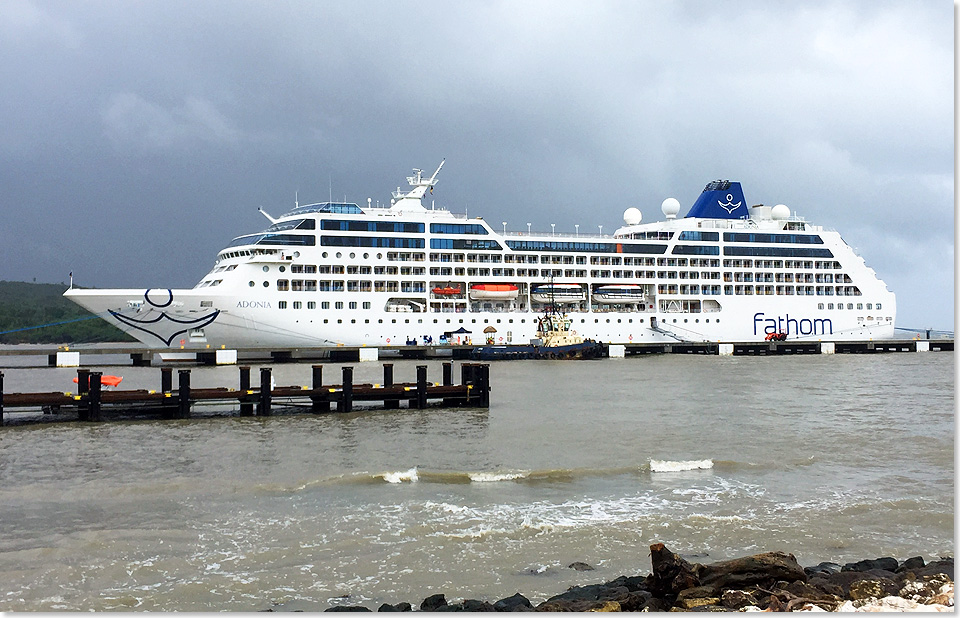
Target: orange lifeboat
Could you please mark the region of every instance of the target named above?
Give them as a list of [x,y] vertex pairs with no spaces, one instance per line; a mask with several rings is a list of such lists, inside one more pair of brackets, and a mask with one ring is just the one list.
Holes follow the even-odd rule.
[[432,289],[433,294],[443,296],[447,296],[462,295],[462,288],[449,286],[443,287],[438,286]]
[[[110,375],[102,375],[100,379],[102,385],[105,386],[115,387],[119,385],[123,379],[122,377]],[[72,379],[74,383],[79,383],[76,377]]]
[[470,291],[470,298],[476,300],[511,300],[517,298],[519,291],[518,286],[511,284],[476,284],[471,286]]

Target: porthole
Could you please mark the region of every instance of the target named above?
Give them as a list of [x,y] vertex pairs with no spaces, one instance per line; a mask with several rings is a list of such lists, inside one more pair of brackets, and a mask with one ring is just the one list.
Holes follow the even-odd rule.
[[250,280],[248,285],[251,287],[253,287],[255,286],[255,282]]
[[350,258],[353,259],[357,256],[356,255],[354,252],[351,252],[349,255]]
[[342,253],[341,252],[337,252],[335,255],[336,258],[340,258],[342,257]]
[[269,287],[269,283],[268,281],[264,281],[262,286],[266,288]]
[[300,253],[299,251],[295,251],[293,254],[293,256],[295,259],[299,258],[301,254]]
[[266,266],[266,265],[262,267],[262,271],[264,272],[268,272],[269,270],[269,266]]
[[369,253],[365,253],[367,252],[363,253],[363,257],[364,259],[368,259],[369,257]]
[[285,266],[281,265],[280,267],[279,265],[279,271],[282,273],[286,271]]
[[323,258],[327,258],[328,257],[328,253],[326,252],[324,252],[321,254]]

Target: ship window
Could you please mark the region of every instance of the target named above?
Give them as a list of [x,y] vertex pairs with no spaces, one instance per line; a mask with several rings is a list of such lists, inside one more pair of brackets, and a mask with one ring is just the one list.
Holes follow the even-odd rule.
[[278,308],[281,309],[286,309],[287,307],[287,302],[285,301],[279,301],[278,304]]
[[881,303],[876,303],[875,309],[879,310],[881,309]]
[[353,301],[352,300],[349,304],[349,309],[356,309],[357,307],[357,302]]
[[342,301],[339,301],[335,302],[335,309],[343,309],[343,303]]
[[325,301],[321,302],[321,308],[324,309],[329,309],[330,307],[330,302],[328,301]]
[[365,302],[363,302],[363,309],[371,309],[371,302],[367,301]]
[[315,309],[316,307],[316,302],[314,301],[308,301],[307,306],[308,309]]
[[302,302],[300,301],[294,301],[293,304],[293,309],[301,309],[302,307]]

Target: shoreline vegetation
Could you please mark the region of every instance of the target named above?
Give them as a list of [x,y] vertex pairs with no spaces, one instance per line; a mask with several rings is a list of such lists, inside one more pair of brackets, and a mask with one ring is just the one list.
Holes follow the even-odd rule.
[[135,339],[71,301],[62,296],[68,286],[62,283],[54,284],[20,282],[0,280],[0,344],[63,344],[121,342],[133,342]]
[[[381,605],[376,611],[488,611],[607,612],[630,611],[664,612],[685,611],[824,611],[835,612],[898,611],[953,612],[953,557],[943,558],[927,563],[919,556],[902,561],[887,557],[843,564],[823,562],[813,567],[801,567],[792,554],[768,552],[710,564],[691,563],[659,542],[650,546],[652,570],[648,575],[622,576],[602,584],[575,586],[536,605],[520,593],[494,602],[472,599],[449,602],[444,594],[429,595],[416,608],[407,602]],[[343,603],[324,610],[335,612],[375,611],[363,605],[350,605],[348,596]],[[588,564],[577,562],[569,566],[578,570],[593,570]],[[262,611],[292,611],[281,604]]]

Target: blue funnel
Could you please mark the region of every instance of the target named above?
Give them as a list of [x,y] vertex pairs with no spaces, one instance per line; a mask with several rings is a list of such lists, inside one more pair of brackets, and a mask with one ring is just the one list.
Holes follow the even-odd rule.
[[723,180],[717,180],[707,184],[705,188],[686,216],[688,218],[736,219],[749,218],[748,207],[743,195],[740,183]]

